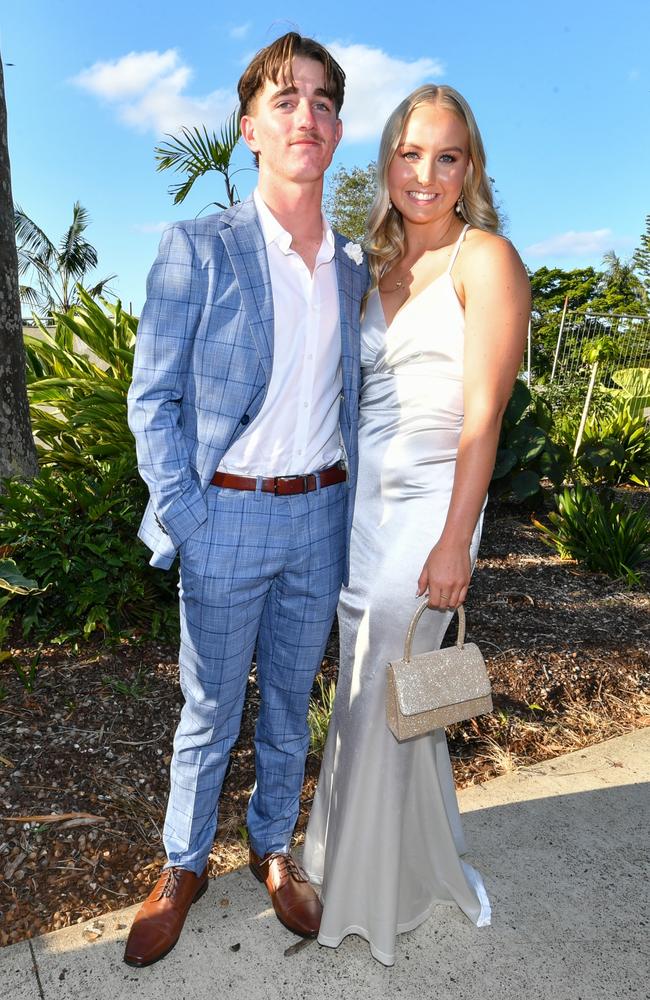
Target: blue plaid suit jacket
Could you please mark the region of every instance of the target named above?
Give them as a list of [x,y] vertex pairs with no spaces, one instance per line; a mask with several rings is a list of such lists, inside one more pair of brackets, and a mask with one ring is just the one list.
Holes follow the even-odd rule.
[[[132,384],[128,396],[129,425],[135,437],[140,474],[149,488],[150,497],[138,535],[153,552],[150,564],[168,569],[179,547],[207,517],[205,494],[223,455],[260,411],[270,381],[273,351],[273,299],[266,251],[253,200],[249,199],[220,214],[172,225],[163,235],[158,254],[147,280],[147,299],[139,323]],[[366,264],[358,265],[342,250],[347,240],[335,233],[335,258],[339,292],[343,391],[340,410],[340,427],[348,464],[347,523],[349,540],[357,471],[357,427],[360,368],[359,355],[359,320],[361,303],[368,281]]]

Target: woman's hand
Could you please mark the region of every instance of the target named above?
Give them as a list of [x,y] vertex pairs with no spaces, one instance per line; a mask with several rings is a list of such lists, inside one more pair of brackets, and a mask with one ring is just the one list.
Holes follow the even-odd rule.
[[469,547],[446,542],[441,539],[433,548],[426,560],[419,578],[417,596],[421,596],[428,591],[429,607],[443,609],[454,609],[465,601],[471,574]]

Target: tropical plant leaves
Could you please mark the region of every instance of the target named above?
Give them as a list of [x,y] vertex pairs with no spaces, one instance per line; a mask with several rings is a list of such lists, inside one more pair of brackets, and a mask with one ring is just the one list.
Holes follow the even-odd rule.
[[517,379],[503,419],[499,445],[490,490],[492,496],[510,496],[519,502],[529,500],[540,492],[542,476],[548,476],[557,486],[561,483],[570,464],[570,454],[567,448],[554,442],[550,436],[553,426],[552,411],[546,402],[528,388],[521,379]]
[[136,466],[135,445],[127,423],[127,395],[132,373],[137,319],[123,310],[120,303],[96,302],[86,290],[79,288],[79,304],[64,314],[55,313],[53,332],[40,324],[38,335],[26,334],[27,382],[33,428],[38,444],[41,464],[64,469],[87,467],[93,463],[126,456],[134,471]]
[[24,576],[13,559],[5,558],[0,558],[0,589],[6,590],[13,594],[20,594],[24,595],[43,592],[36,580],[29,579]]

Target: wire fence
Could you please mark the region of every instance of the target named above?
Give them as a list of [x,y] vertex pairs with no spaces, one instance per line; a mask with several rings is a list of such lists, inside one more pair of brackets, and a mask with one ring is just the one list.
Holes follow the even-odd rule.
[[567,313],[560,327],[555,352],[551,381],[558,385],[588,382],[591,366],[584,358],[585,345],[606,336],[614,342],[614,351],[612,357],[602,361],[599,367],[599,378],[601,382],[611,379],[612,374],[618,370],[633,368],[650,368],[650,316],[604,314],[594,315],[578,313]]

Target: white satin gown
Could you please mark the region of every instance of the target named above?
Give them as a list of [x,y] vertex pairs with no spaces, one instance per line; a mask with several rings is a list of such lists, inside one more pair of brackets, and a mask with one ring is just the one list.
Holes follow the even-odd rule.
[[[319,780],[306,835],[303,863],[312,881],[322,885],[323,915],[318,942],[336,948],[347,934],[357,934],[368,940],[372,955],[387,966],[395,962],[396,934],[416,928],[439,903],[456,903],[478,927],[490,923],[490,905],[479,873],[459,858],[465,847],[444,730],[398,744],[385,722],[385,688],[387,663],[402,656],[407,626],[417,606],[416,585],[426,557],[442,531],[452,491],[456,456],[463,420],[463,355],[464,313],[454,288],[451,272],[467,226],[453,249],[447,271],[404,305],[387,329],[378,291],[371,292],[362,328],[362,387],[359,430],[360,467],[351,545],[351,580],[341,595],[338,611],[341,652],[336,698]],[[415,652],[439,648],[452,614],[431,610],[420,619],[413,648]],[[480,539],[481,519],[472,538],[471,557],[474,563]]]

